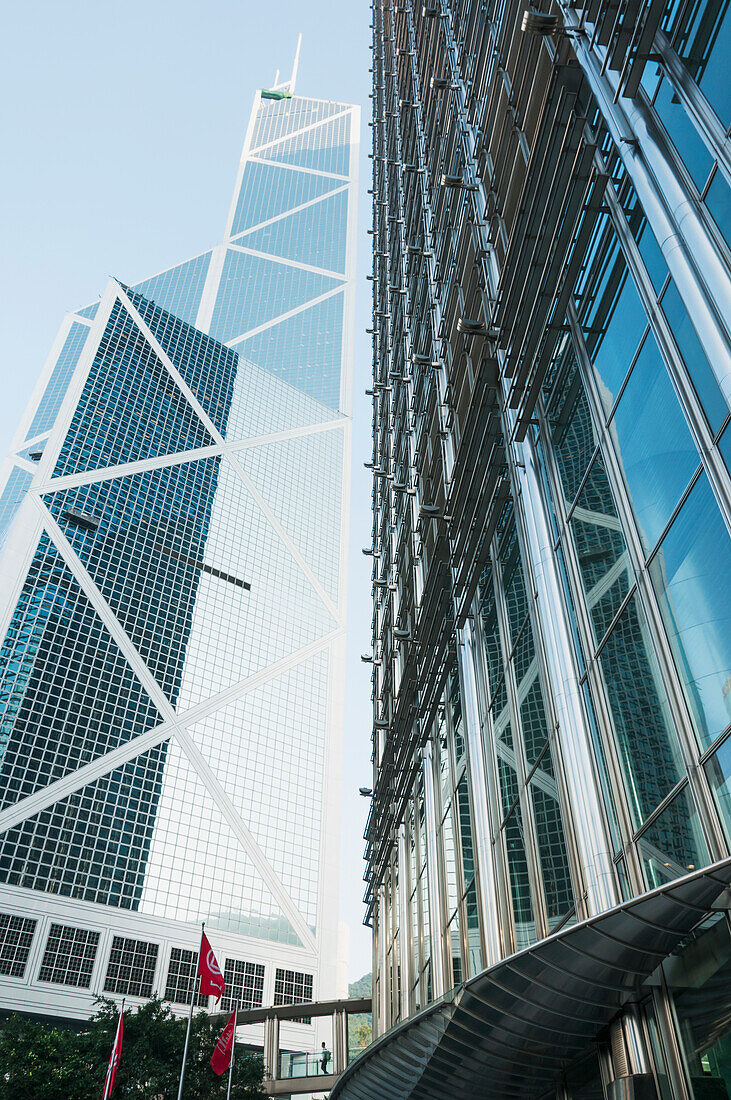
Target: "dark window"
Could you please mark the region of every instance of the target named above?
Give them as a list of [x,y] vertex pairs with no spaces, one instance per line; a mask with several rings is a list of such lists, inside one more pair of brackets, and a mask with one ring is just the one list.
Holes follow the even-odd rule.
[[[196,977],[198,952],[194,950],[171,948],[165,994],[165,999],[178,1004],[190,1004]],[[197,993],[195,1003],[200,1006],[208,1006],[208,997]]]
[[143,997],[151,996],[158,951],[157,944],[114,936],[103,991]]
[[81,988],[89,988],[100,935],[96,932],[52,923],[39,973],[39,980]]
[[225,991],[221,1004],[222,1010],[230,1011],[237,1006],[243,1008],[256,1008],[262,1006],[265,968],[263,964],[257,964],[226,958],[224,971]]
[[0,975],[23,978],[37,921],[0,912]]
[[[313,975],[277,968],[275,976],[275,982],[274,1005],[305,1003],[312,1001],[313,989]],[[293,1021],[307,1024],[311,1023],[309,1017],[302,1017]]]

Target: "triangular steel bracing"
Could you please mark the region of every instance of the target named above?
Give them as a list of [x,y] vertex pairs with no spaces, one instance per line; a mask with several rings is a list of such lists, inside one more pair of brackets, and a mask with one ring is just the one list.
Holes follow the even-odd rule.
[[0,537],[12,566],[0,572],[0,689],[6,702],[0,727],[0,769],[26,768],[0,809],[0,877],[6,884],[169,920],[196,922],[314,953],[334,918],[320,861],[334,862],[326,791],[337,792],[341,693],[334,679],[342,665],[350,391],[349,313],[352,307],[356,111],[346,105],[296,98],[275,103],[257,99],[223,243],[129,288],[113,279],[101,299],[66,318],[18,436],[0,493]]

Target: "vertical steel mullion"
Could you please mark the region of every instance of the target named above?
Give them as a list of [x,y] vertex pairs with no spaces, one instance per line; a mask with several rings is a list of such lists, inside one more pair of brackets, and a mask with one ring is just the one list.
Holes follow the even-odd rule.
[[506,862],[500,836],[500,823],[503,817],[496,761],[495,738],[491,713],[488,707],[489,697],[485,650],[479,618],[476,596],[473,614],[476,624],[473,628],[478,659],[476,664],[478,694],[481,701],[481,744],[479,748],[480,764],[483,773],[490,818],[493,824],[486,839],[496,853],[495,908],[500,947],[499,958],[510,953],[510,936],[506,935],[511,927],[510,889]]
[[[512,485],[523,503],[524,530],[534,574],[536,603],[540,628],[536,633],[536,643],[542,647],[550,675],[560,726],[559,747],[571,803],[569,809],[577,824],[576,834],[580,850],[579,857],[589,913],[596,913],[610,907],[619,900],[601,794],[595,774],[591,736],[584,710],[566,615],[563,607],[561,586],[552,552],[550,529],[540,492],[540,484],[531,445],[513,443],[510,448]],[[460,111],[460,135],[464,145],[466,166],[483,205],[487,208],[484,186],[474,171],[474,139],[462,103]],[[499,279],[497,257],[485,240],[484,261],[485,286],[495,300]],[[515,415],[502,406],[505,439],[510,439]],[[449,17],[444,0],[440,0],[446,25]]]
[[[698,202],[687,191],[666,156],[661,135],[645,104],[640,100],[630,100],[617,94],[617,75],[609,71],[601,73],[601,60],[588,42],[578,35],[573,38],[573,47],[605,122],[639,198],[681,296],[691,317],[699,339],[726,402],[731,405],[731,276],[700,214]],[[575,28],[577,20],[569,5],[561,3],[568,28]]]
[[[607,766],[607,775],[620,843],[626,855],[629,879],[634,892],[639,894],[643,890],[644,880],[632,841],[635,829],[629,813],[624,781],[612,725],[595,655],[596,649],[588,606],[584,597],[583,586],[570,524],[571,506],[565,506],[562,487],[555,460],[549,425],[544,411],[542,423],[544,431],[544,453],[548,467],[547,471],[556,508],[556,514],[565,567],[571,593],[564,598],[571,600],[580,641],[586,661],[586,673],[597,722],[602,749]],[[597,440],[601,441],[602,427],[597,418],[597,406],[584,386],[587,370],[586,350],[573,306],[568,306],[569,334],[576,357],[578,371],[588,404]],[[578,496],[591,466],[601,452],[601,443],[597,442],[576,495]]]
[[[511,654],[513,646],[499,554],[495,545],[493,563],[493,579],[501,641],[503,670],[511,724],[513,747],[519,791],[519,801],[523,822],[527,864],[534,919],[537,939],[542,938],[549,932],[543,893],[541,868],[537,845],[532,802],[526,779],[525,754],[518,699],[517,686]],[[516,517],[515,525],[518,554],[517,568],[521,571],[529,600],[532,594],[526,581],[521,544]]]
[[[485,964],[490,966],[501,958],[502,940],[497,903],[497,883],[489,817],[489,801],[486,787],[475,670],[476,656],[470,621],[458,633],[458,661],[465,733],[468,750],[470,792],[475,810],[473,822],[478,891],[477,895]],[[430,223],[434,220],[428,186],[420,101],[420,84],[412,56],[412,79],[415,101],[420,104],[415,114],[417,137],[418,168],[421,182],[426,260],[430,289],[436,285],[435,255]],[[436,377],[446,496],[454,459],[454,448],[450,428],[445,419],[446,364],[440,361]],[[435,354],[438,346],[441,311],[438,301],[432,292],[432,344]],[[407,9],[410,49],[415,49],[412,5],[409,1]]]
[[436,807],[433,745],[430,738],[422,751],[422,767],[425,813],[425,827],[427,851],[427,876],[429,907],[429,921],[431,948],[432,994],[434,1000],[438,999],[446,992],[445,973],[445,951],[443,885],[438,847],[438,827]]
[[409,902],[411,895],[411,887],[410,864],[405,825],[401,824],[399,828],[398,853],[399,865],[400,944],[401,960],[401,1015],[403,1019],[407,1018],[413,1010],[411,993],[412,983],[412,969],[411,965],[412,953],[411,918]]

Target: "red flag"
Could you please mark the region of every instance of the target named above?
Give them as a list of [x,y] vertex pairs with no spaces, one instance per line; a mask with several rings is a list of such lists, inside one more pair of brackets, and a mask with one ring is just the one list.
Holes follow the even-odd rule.
[[202,936],[198,965],[198,973],[201,977],[200,989],[201,996],[212,995],[219,1001],[225,988],[225,983],[214,953],[204,932]]
[[120,1010],[118,1025],[115,1039],[110,1058],[107,1071],[103,1096],[103,1100],[107,1100],[111,1096],[121,1056],[123,1039],[123,1014]]
[[211,1061],[211,1066],[215,1073],[220,1076],[228,1069],[231,1062],[234,1041],[237,1012],[235,1008],[230,1018],[217,1042]]

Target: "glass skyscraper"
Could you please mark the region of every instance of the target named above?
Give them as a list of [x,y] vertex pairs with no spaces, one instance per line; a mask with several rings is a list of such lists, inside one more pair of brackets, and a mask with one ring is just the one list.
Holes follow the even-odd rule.
[[373,634],[374,784],[368,831],[368,912],[374,928],[374,1015],[379,1042],[352,1064],[331,1094],[334,1100],[474,1098],[731,1097],[731,738],[731,430],[730,13],[725,1],[527,4],[504,0],[374,0],[373,8],[373,545]]
[[[5,464],[0,561],[0,1001],[4,1007],[73,1018],[88,1017],[96,994],[163,995],[185,1012],[202,920],[224,969],[227,989],[223,1007],[284,1003],[336,995],[340,787],[349,473],[358,108],[294,96],[287,85],[255,97],[223,243],[133,287],[111,280],[100,301],[67,317]],[[284,1043],[295,1049],[312,1041],[306,1023],[291,1023]]]

